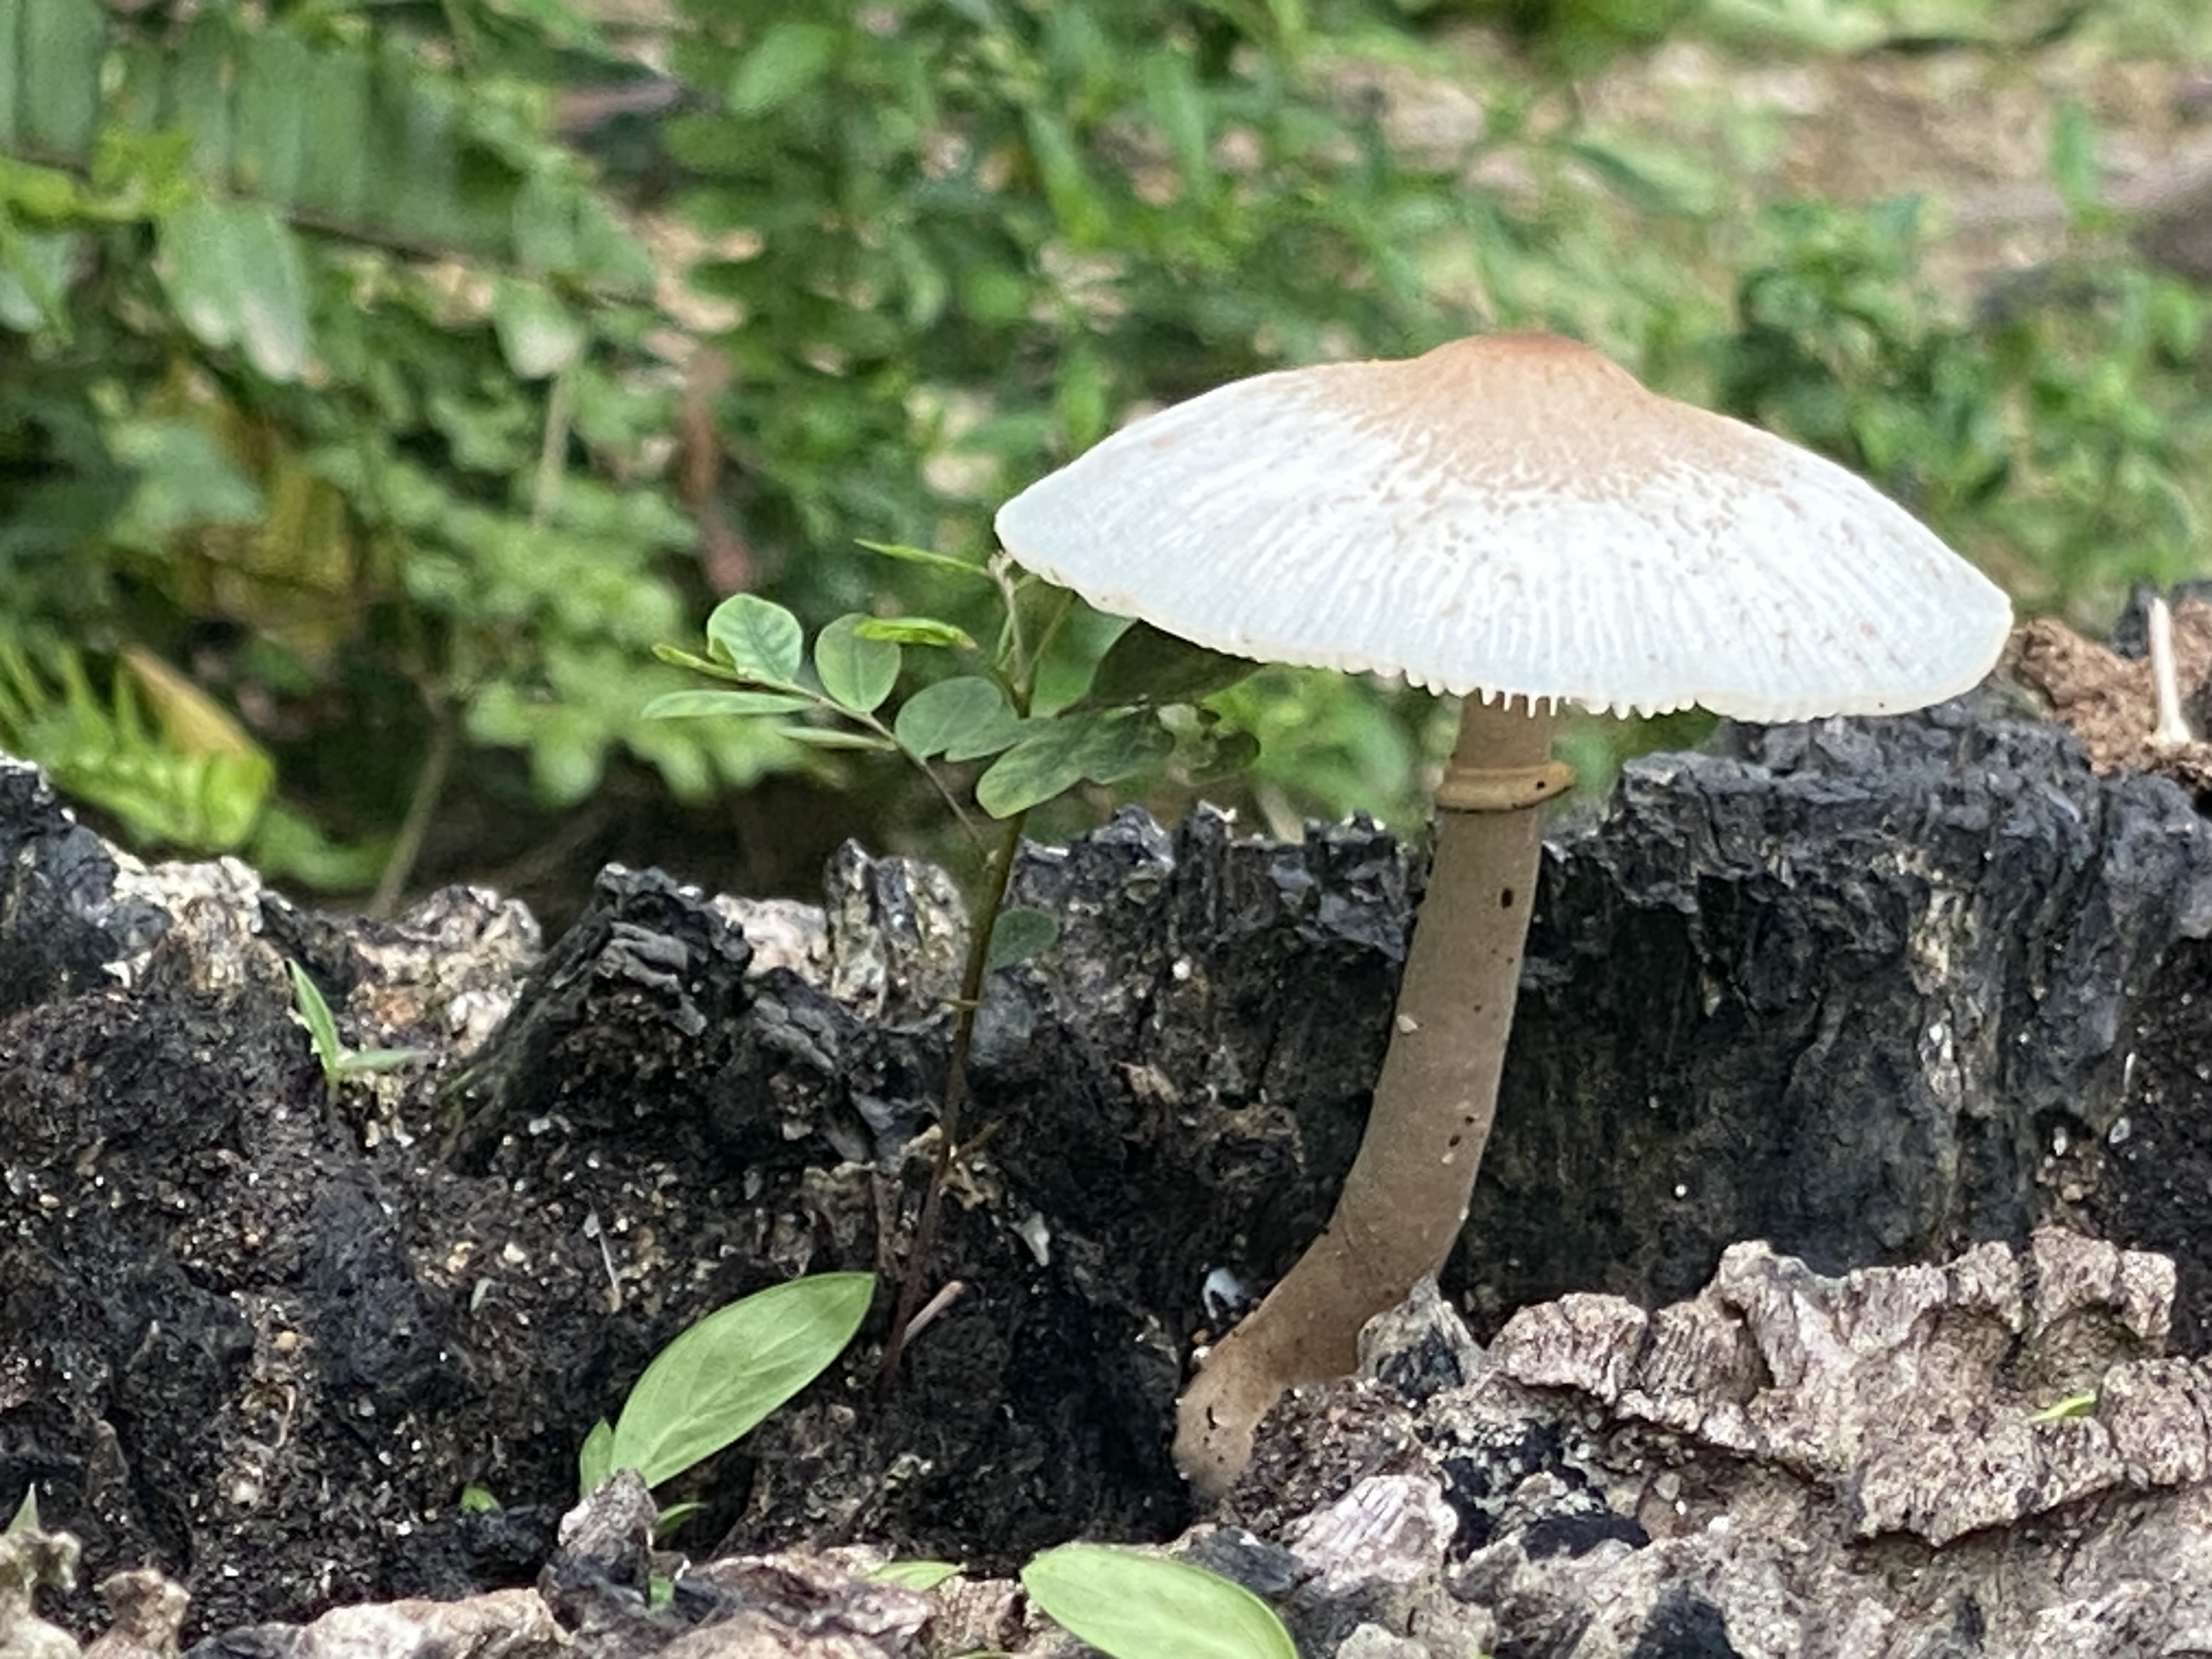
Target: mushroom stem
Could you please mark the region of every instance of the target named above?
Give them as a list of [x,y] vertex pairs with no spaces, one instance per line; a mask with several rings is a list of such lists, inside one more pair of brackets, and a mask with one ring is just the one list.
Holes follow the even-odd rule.
[[1540,854],[1542,802],[1572,781],[1569,769],[1548,757],[1554,716],[1518,699],[1489,705],[1467,702],[1455,752],[1442,781],[1431,877],[1408,951],[1391,1039],[1358,1152],[1326,1230],[1255,1311],[1218,1345],[1180,1402],[1176,1458],[1201,1495],[1221,1496],[1247,1466],[1258,1424],[1287,1387],[1348,1374],[1356,1368],[1358,1331],[1370,1318],[1401,1302],[1420,1278],[1440,1272],[1463,1225],[1495,1106]]
[[2171,607],[2162,596],[2154,596],[2148,603],[2147,621],[2149,659],[2154,695],[2156,720],[2149,742],[2154,750],[2168,751],[2190,745],[2196,739],[2182,712]]

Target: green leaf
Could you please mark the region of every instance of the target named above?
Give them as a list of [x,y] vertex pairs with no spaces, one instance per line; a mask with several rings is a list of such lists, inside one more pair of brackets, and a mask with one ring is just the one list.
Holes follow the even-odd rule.
[[296,380],[307,365],[309,343],[305,270],[290,230],[266,204],[188,201],[160,222],[158,270],[184,326],[204,344],[217,350],[239,344],[256,368],[272,380]]
[[821,750],[890,752],[895,748],[891,743],[872,733],[811,726],[787,726],[777,728],[778,735],[801,745]]
[[1057,941],[1061,929],[1056,916],[1038,908],[1018,906],[1001,910],[994,927],[987,957],[987,973],[1033,959]]
[[603,1417],[596,1422],[580,1448],[578,1463],[580,1497],[588,1497],[614,1472],[613,1454],[616,1435],[614,1426]]
[[860,622],[857,630],[862,638],[943,648],[976,649],[974,638],[958,626],[933,618],[915,617],[881,618],[871,617]]
[[495,1495],[486,1488],[472,1483],[461,1489],[457,1507],[464,1513],[490,1513],[499,1511],[502,1507]]
[[586,337],[584,328],[547,288],[536,283],[502,278],[495,287],[490,316],[507,364],[520,379],[536,380],[550,377],[574,362],[583,350]]
[[20,1534],[41,1530],[41,1526],[35,1484],[27,1482],[23,1495],[8,1526],[3,1529],[6,1534]]
[[2096,1389],[2092,1389],[2067,1395],[2030,1414],[2027,1420],[2033,1425],[2073,1419],[2093,1413],[2100,1398]]
[[1262,665],[1255,660],[1213,651],[1139,621],[1123,632],[1103,657],[1084,702],[1086,706],[1102,708],[1152,708],[1197,702],[1249,676]]
[[964,561],[908,544],[881,543],[862,539],[855,544],[866,550],[897,561],[915,563],[988,581],[990,573],[986,566]]
[[1083,781],[1104,785],[1121,781],[1159,763],[1173,749],[1173,738],[1149,714],[1134,711],[1115,711],[1097,714],[1066,715],[1030,722],[1023,738],[1000,756],[976,782],[976,802],[994,817],[1005,818],[1056,797]]
[[349,1076],[398,1070],[431,1059],[433,1051],[425,1048],[349,1049],[343,1053],[336,1068],[341,1076]]
[[254,204],[237,205],[233,229],[236,258],[243,278],[238,292],[238,332],[241,346],[256,369],[272,380],[287,383],[298,380],[308,367],[310,352],[307,285],[304,265],[293,233],[271,206]]
[[796,616],[782,607],[750,593],[738,593],[721,602],[709,617],[706,629],[710,654],[726,663],[748,679],[778,689],[793,689],[805,656],[805,633]]
[[707,1316],[677,1337],[653,1360],[631,1391],[614,1431],[608,1467],[636,1469],[648,1486],[656,1486],[732,1443],[826,1369],[851,1341],[867,1311],[875,1284],[872,1273],[836,1273],[795,1279],[745,1297]]
[[1296,1648],[1279,1618],[1265,1602],[1239,1584],[1194,1565],[1127,1549],[1081,1543],[1060,1546],[1036,1557],[1020,1571],[1021,1581],[1031,1601],[1074,1636],[1115,1659],[1297,1659]]
[[225,212],[215,203],[197,199],[161,217],[158,224],[156,270],[185,328],[206,346],[218,350],[229,348],[237,337],[235,254]]
[[1210,155],[1205,101],[1189,58],[1170,46],[1145,55],[1143,79],[1148,111],[1164,135],[1186,186],[1201,191],[1212,190],[1218,173]]
[[46,152],[54,156],[79,160],[89,155],[100,127],[101,61],[107,45],[108,21],[103,8],[93,0],[23,0],[15,24],[21,38],[0,42],[0,73],[14,82],[15,131],[0,132],[0,143]]
[[961,1564],[933,1560],[915,1559],[885,1561],[863,1576],[867,1581],[896,1586],[920,1592],[927,1592],[963,1571]]
[[2099,204],[2101,169],[2098,152],[2098,134],[2094,117],[2078,100],[2069,98],[2061,100],[2054,117],[2049,151],[2049,167],[2055,185],[2069,210],[2077,216],[2094,210]]
[[812,702],[802,694],[769,691],[700,690],[666,693],[650,701],[641,711],[641,718],[651,720],[710,717],[751,717],[785,714],[812,708]]
[[814,651],[814,665],[826,694],[842,708],[857,714],[870,713],[881,705],[896,682],[902,656],[898,644],[864,634],[866,617],[853,613],[833,621],[818,635]]
[[[276,26],[258,27],[242,36],[233,102],[234,125],[231,155],[234,182],[242,191],[289,206],[296,200],[309,142],[312,51],[294,29]],[[349,141],[359,147],[363,137],[356,132]]]
[[294,1018],[310,1036],[312,1048],[326,1079],[335,1079],[342,1070],[346,1051],[337,1032],[332,1012],[312,977],[297,962],[287,959],[286,969],[293,988],[295,1006]]
[[79,238],[69,233],[47,234],[0,229],[0,326],[26,333],[44,328],[66,337],[70,325],[64,297]]
[[940,681],[918,690],[900,707],[892,726],[900,744],[919,758],[927,760],[940,756],[957,763],[1000,752],[1019,739],[1023,726],[998,683],[978,676],[963,676]]
[[1641,212],[1666,216],[1697,216],[1707,211],[1717,192],[1711,180],[1694,172],[1686,160],[1655,152],[1636,157],[1613,145],[1591,139],[1569,139],[1563,147],[1624,203]]
[[729,86],[727,100],[731,111],[742,117],[758,117],[806,94],[825,76],[836,56],[839,39],[837,30],[827,23],[785,21],[771,26],[741,58]]
[[652,647],[653,655],[662,662],[724,680],[740,680],[745,678],[725,662],[712,659],[665,643],[655,643]]
[[654,1537],[657,1543],[665,1539],[684,1522],[704,1509],[704,1504],[695,1500],[678,1503],[659,1510],[654,1518]]

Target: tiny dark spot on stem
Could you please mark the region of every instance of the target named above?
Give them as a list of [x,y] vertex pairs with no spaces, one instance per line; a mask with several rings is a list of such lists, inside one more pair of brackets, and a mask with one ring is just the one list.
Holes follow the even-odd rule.
[[1502,908],[1511,908],[1516,902],[1516,891],[1510,888],[1506,888],[1501,891],[1500,903]]

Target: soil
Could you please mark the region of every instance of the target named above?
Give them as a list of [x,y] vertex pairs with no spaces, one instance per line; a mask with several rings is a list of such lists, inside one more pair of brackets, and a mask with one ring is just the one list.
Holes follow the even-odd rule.
[[[202,1633],[356,1601],[526,1583],[550,1548],[584,1436],[676,1330],[744,1291],[813,1270],[877,1271],[879,1306],[844,1361],[750,1437],[659,1493],[705,1505],[688,1525],[702,1553],[862,1541],[1001,1571],[1066,1537],[1164,1539],[1193,1518],[1164,1448],[1190,1352],[1312,1236],[1350,1159],[1419,890],[1418,866],[1389,835],[1359,822],[1270,845],[1204,811],[1168,832],[1133,811],[1065,849],[1031,849],[1014,895],[1063,919],[1051,950],[995,977],[977,1026],[975,1109],[994,1129],[955,1187],[932,1283],[959,1285],[879,1401],[873,1373],[925,1168],[962,927],[945,879],[926,866],[841,853],[816,911],[714,898],[653,872],[604,872],[578,921],[544,947],[528,914],[482,890],[451,889],[390,925],[301,912],[233,865],[141,871],[76,827],[27,769],[0,768],[0,951],[13,1008],[0,1024],[0,1489],[35,1484],[46,1517],[84,1539],[88,1573],[149,1564],[184,1582]],[[1696,1292],[1739,1239],[1764,1236],[1822,1272],[1934,1259],[2062,1217],[2100,1218],[2119,1242],[2167,1243],[2182,1264],[2185,1330],[2203,1332],[2212,1237],[2172,1206],[2193,1169],[2202,1035],[2173,1023],[2212,962],[2212,831],[2169,781],[2092,766],[2070,738],[1995,696],[1903,718],[1726,733],[1716,751],[1633,763],[1605,815],[1558,823],[1547,857],[1502,1114],[1450,1293],[1485,1333],[1559,1291],[1608,1290],[1649,1307]],[[313,975],[352,1045],[425,1047],[423,1067],[328,1090],[293,1018],[283,957]],[[97,1621],[83,1591],[61,1608],[81,1629]]]

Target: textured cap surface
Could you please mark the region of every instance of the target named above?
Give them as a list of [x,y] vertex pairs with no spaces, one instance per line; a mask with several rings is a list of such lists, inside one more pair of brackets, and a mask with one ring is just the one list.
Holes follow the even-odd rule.
[[1992,666],[2011,623],[2007,597],[1911,516],[1844,468],[1754,428],[1652,393],[1595,350],[1551,337],[1505,335],[1462,339],[1413,360],[1324,365],[1231,383],[1129,426],[1005,504],[996,527],[1012,556],[1109,612],[1134,616],[1209,647],[1266,660],[1394,673],[1443,691],[1559,700],[1601,710],[1658,712],[1693,705],[1763,721],[1915,708],[1971,688]]

